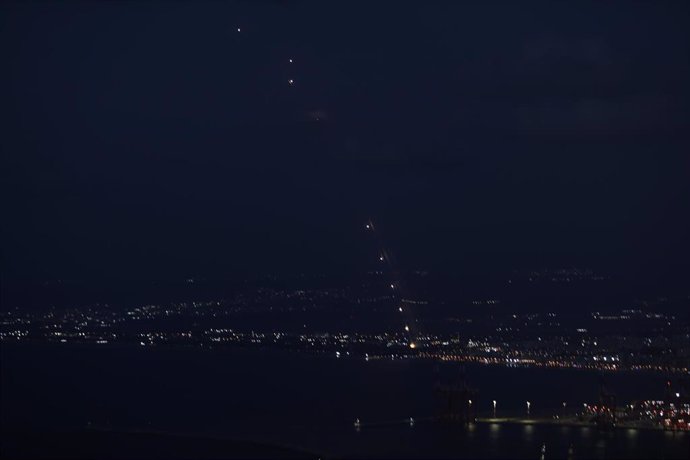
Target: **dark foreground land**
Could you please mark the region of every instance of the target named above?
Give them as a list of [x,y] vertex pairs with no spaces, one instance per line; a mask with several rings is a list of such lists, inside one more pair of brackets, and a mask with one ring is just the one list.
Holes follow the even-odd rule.
[[318,455],[278,446],[249,442],[187,436],[177,436],[154,433],[133,433],[91,430],[46,433],[29,433],[25,432],[5,433],[0,446],[0,458],[5,459],[229,459],[258,459],[262,458],[295,459],[318,458]]

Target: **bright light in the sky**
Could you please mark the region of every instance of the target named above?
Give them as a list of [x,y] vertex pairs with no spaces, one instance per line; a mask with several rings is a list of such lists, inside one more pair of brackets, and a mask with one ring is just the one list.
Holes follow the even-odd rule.
[[293,59],[289,59],[289,63],[293,63]]
[[294,81],[293,79],[289,79],[288,81],[289,85],[294,85]]
[[237,30],[237,32],[241,32],[241,28],[238,27]]

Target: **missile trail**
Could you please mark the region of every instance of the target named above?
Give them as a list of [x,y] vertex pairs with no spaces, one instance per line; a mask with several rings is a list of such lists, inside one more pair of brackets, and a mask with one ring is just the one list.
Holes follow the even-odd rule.
[[408,297],[400,273],[396,268],[395,260],[391,253],[387,250],[383,242],[383,238],[380,231],[370,218],[365,225],[365,229],[373,236],[378,250],[378,260],[387,267],[387,273],[389,280],[389,288],[391,291],[391,295],[394,300],[394,307],[401,318],[401,322],[400,329],[404,336],[409,347],[413,349],[417,347],[418,328],[412,307],[410,303],[406,303],[404,299]]

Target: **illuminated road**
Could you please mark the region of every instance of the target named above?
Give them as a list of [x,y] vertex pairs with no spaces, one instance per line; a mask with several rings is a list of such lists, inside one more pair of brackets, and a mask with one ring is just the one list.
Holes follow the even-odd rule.
[[[512,417],[478,417],[475,422],[478,424],[508,424],[531,425],[552,425],[568,427],[582,427],[597,428],[596,423],[580,420],[574,417],[565,419],[558,419],[542,417],[538,418]],[[356,421],[354,425],[356,429],[363,429],[369,427],[392,425],[408,424],[412,427],[417,424],[424,423],[440,423],[444,422],[438,417],[430,416],[424,417],[413,417],[405,419],[370,421]],[[615,429],[650,430],[661,431],[665,430],[662,426],[645,424],[637,422],[632,421],[628,422],[617,422]]]

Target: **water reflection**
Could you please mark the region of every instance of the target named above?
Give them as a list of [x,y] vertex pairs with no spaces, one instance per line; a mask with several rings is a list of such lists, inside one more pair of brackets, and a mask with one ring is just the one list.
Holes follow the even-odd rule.
[[524,426],[524,438],[526,441],[531,443],[533,440],[534,426],[529,424]]
[[606,440],[601,438],[596,442],[595,447],[595,454],[596,458],[603,459],[607,458],[606,455]]
[[497,439],[499,438],[501,429],[501,425],[496,423],[491,423],[489,426],[490,431],[489,434],[491,439]]
[[467,425],[467,431],[468,437],[473,438],[475,434],[476,429],[476,425],[475,423],[471,423]]

